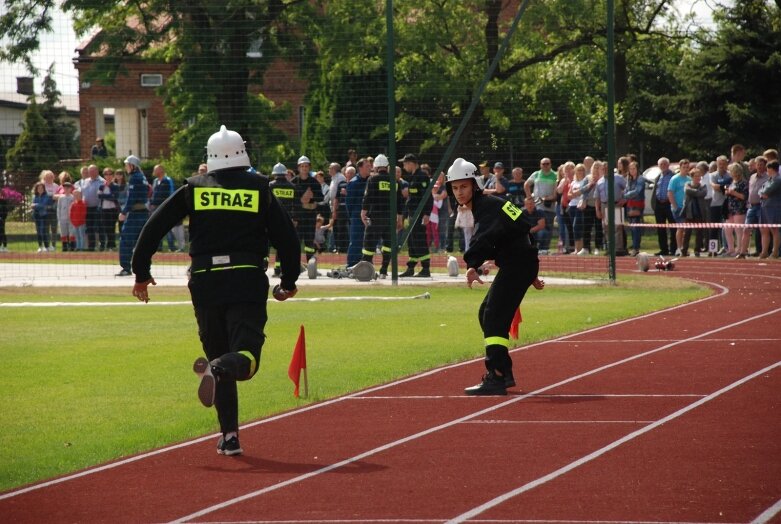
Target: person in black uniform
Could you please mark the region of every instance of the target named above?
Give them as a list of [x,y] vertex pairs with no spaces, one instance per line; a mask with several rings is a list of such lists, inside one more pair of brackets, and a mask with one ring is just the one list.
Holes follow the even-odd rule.
[[486,352],[485,363],[487,371],[480,384],[465,389],[466,395],[506,395],[506,388],[515,386],[511,359],[508,352],[510,327],[516,310],[522,301],[529,286],[542,290],[544,283],[537,278],[539,264],[538,257],[530,236],[530,222],[523,218],[524,211],[509,201],[490,195],[483,195],[478,168],[473,164],[459,157],[448,170],[446,183],[449,195],[461,205],[469,207],[474,217],[476,231],[464,256],[468,269],[466,273],[467,284],[471,289],[473,282],[484,283],[480,276],[485,273],[484,262],[492,259],[499,270],[479,309],[478,319],[483,332]]
[[[409,184],[409,197],[407,203],[407,209],[410,220],[412,220],[421,200],[426,198],[426,203],[423,208],[421,220],[414,224],[410,223],[410,232],[408,242],[409,257],[406,270],[398,276],[403,277],[430,277],[430,253],[426,237],[426,228],[433,205],[433,199],[428,198],[430,179],[420,168],[418,158],[413,154],[407,154],[399,161],[403,163],[403,169],[406,174],[406,179]],[[415,275],[414,270],[417,262],[421,262],[421,271]]]
[[388,171],[389,163],[386,155],[380,154],[375,158],[374,166],[377,170],[377,174],[370,176],[367,183],[361,210],[361,219],[365,226],[362,254],[362,260],[372,262],[376,247],[381,241],[382,249],[382,263],[379,273],[381,278],[387,278],[387,271],[391,256],[390,231],[391,222],[395,220],[397,230],[402,224],[402,200],[400,188],[397,184],[397,208],[394,214],[391,209],[390,204],[391,176]]
[[[295,196],[296,188],[286,176],[287,172],[287,168],[281,163],[276,163],[272,169],[272,175],[275,177],[268,183],[272,193],[277,199],[282,208],[286,211],[291,218],[294,216],[295,206]],[[281,267],[280,258],[277,256],[275,260],[274,269],[274,276],[278,277],[281,272]]]
[[316,224],[318,200],[322,195],[322,188],[311,172],[311,163],[307,156],[301,156],[298,160],[298,175],[291,180],[296,189],[296,196],[295,200],[296,210],[294,217],[297,223],[297,230],[304,247],[304,252],[307,261],[317,253],[314,243]]
[[215,406],[222,434],[217,446],[218,454],[235,455],[242,453],[238,437],[238,399],[236,382],[251,379],[258,370],[267,316],[266,303],[270,284],[264,270],[264,258],[268,255],[269,243],[275,247],[281,260],[281,283],[273,289],[275,298],[282,301],[297,294],[296,282],[300,271],[300,245],[293,223],[269,188],[269,179],[252,170],[241,135],[223,126],[207,140],[207,174],[193,176],[157,209],[141,231],[132,259],[132,268],[136,281],[132,294],[145,303],[149,300],[147,286],[156,284],[150,273],[151,259],[161,240],[172,226],[189,216],[191,269],[190,290],[203,349],[208,359],[199,357],[192,368],[200,378],[198,397],[206,407]]

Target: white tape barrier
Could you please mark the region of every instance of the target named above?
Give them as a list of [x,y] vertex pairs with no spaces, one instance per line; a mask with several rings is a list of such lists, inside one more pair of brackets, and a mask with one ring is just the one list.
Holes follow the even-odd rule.
[[781,224],[757,224],[723,223],[703,223],[693,222],[671,223],[627,223],[622,224],[627,227],[652,228],[666,228],[701,229],[724,228],[750,229],[759,228],[765,228],[770,229],[777,228],[781,228]]

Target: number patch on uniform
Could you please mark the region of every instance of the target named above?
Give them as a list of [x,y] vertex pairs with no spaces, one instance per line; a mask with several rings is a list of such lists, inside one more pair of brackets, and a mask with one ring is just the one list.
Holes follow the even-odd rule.
[[288,199],[294,199],[294,188],[272,188],[272,192],[277,198]]
[[238,211],[253,212],[257,213],[259,209],[259,191],[253,190],[239,189],[235,190],[219,188],[204,188],[196,187],[194,191],[194,207],[196,211],[219,210]]
[[522,214],[522,210],[515,206],[512,202],[508,201],[502,206],[502,210],[514,221]]
[[390,182],[388,181],[379,181],[378,188],[381,191],[390,191]]

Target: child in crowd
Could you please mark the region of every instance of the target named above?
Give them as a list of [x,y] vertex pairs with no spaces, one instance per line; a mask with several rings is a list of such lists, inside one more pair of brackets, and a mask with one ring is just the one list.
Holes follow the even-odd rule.
[[74,201],[73,192],[73,184],[70,182],[64,182],[62,185],[63,192],[58,196],[57,203],[57,217],[61,239],[62,247],[63,252],[71,251],[75,249],[75,233],[71,224],[70,217],[70,208]]
[[316,251],[318,254],[323,252],[326,240],[325,236],[328,226],[324,226],[324,219],[321,215],[317,215],[315,229],[315,234],[313,243]]
[[39,182],[35,184],[33,191],[34,195],[32,206],[33,217],[35,222],[38,244],[38,253],[54,250],[50,244],[49,230],[47,217],[52,204],[52,198],[47,192],[43,182]]
[[75,236],[75,246],[72,246],[72,250],[79,251],[83,251],[85,248],[86,234],[86,218],[87,208],[85,203],[82,198],[82,194],[80,189],[76,189],[73,193],[74,200],[70,208],[70,220]]

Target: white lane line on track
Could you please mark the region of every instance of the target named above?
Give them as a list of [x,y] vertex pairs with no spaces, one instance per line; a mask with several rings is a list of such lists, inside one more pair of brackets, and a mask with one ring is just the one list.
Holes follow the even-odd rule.
[[[708,335],[777,313],[781,308],[750,317],[680,341],[662,346],[591,370],[544,387],[525,395],[519,395],[507,400],[464,416],[383,445],[308,473],[245,494],[205,508],[175,520],[171,523],[183,523],[231,506],[303,481],[351,464],[380,453],[481,416],[516,403],[527,398],[612,368],[665,350],[693,339]],[[690,405],[695,407],[707,401],[710,395]],[[781,364],[780,361],[768,369]]]
[[752,519],[751,524],[765,524],[769,522],[777,515],[781,512],[781,498],[775,504],[767,509],[758,516],[753,520]]
[[[20,302],[0,303],[0,308],[54,307],[118,307],[179,306],[192,306],[192,301],[153,301],[146,303],[139,301],[127,302]],[[430,293],[424,293],[419,295],[398,297],[390,296],[346,296],[305,298],[290,298],[284,302],[324,302],[347,301],[392,301],[425,299],[430,298]],[[268,304],[276,304],[279,302],[270,300],[269,299]]]
[[[615,339],[610,340],[606,339],[604,340],[568,340],[564,341],[558,340],[550,341],[553,343],[582,343],[587,344],[591,343],[595,344],[612,343],[620,343],[624,344],[639,343],[655,343],[672,342],[678,339],[637,339],[633,340],[629,339],[625,340]],[[781,341],[781,338],[707,338],[691,342],[711,343],[716,342],[774,342]]]
[[[0,500],[2,500],[40,489],[48,487],[125,465],[171,451],[208,441],[218,436],[218,432],[198,438],[137,455],[61,477],[0,494]],[[240,429],[245,430],[253,427],[270,423],[281,419],[319,409],[356,397],[387,389],[399,385],[424,378],[445,371],[483,361],[483,356],[470,360],[437,368],[392,382],[315,404],[311,404],[300,408],[242,425]],[[549,340],[534,343],[509,351],[513,353],[529,350],[556,341],[564,340],[628,323],[696,305],[722,297],[729,294],[729,289],[722,285],[710,282],[703,282],[716,288],[718,293],[695,301],[634,317]]]
[[507,492],[448,521],[447,524],[456,524],[466,521],[523,493],[555,479],[579,467],[636,438],[657,428],[670,421],[680,417],[692,410],[746,383],[755,378],[771,371],[781,366],[781,360],[773,364],[744,377],[697,401],[684,407],[679,410],[617,440],[573,462],[535,480],[527,483],[513,490]]
[[[704,397],[704,394],[544,394],[542,395],[533,395],[529,398],[630,398],[653,398]],[[356,395],[349,398],[351,400],[414,400],[418,399],[423,400],[451,399],[460,398],[475,401],[479,399],[488,400],[492,397],[487,397],[464,395],[409,395],[387,396],[360,396]]]
[[649,424],[655,422],[652,420],[508,420],[484,419],[482,420],[472,420],[464,422],[464,424],[544,424]]
[[[375,524],[396,523],[427,524],[442,523],[447,519],[409,519],[399,518],[397,519],[335,519],[297,520],[258,520],[226,521],[210,521],[210,524]],[[598,520],[587,520],[521,519],[472,519],[470,523],[483,524],[746,524],[734,522],[717,522],[655,521],[638,521],[624,520],[620,521]]]

